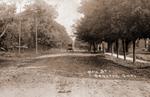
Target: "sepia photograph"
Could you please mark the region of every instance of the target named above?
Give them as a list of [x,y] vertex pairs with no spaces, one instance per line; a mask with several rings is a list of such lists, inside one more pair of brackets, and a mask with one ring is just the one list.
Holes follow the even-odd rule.
[[0,97],[150,97],[150,0],[0,0]]

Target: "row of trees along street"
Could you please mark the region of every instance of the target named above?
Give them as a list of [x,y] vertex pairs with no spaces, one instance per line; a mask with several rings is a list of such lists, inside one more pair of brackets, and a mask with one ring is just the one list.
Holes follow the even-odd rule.
[[118,43],[120,39],[122,41],[122,45],[124,57],[125,61],[126,59],[126,52],[130,43],[134,44],[133,45],[133,60],[134,64],[136,60],[135,54],[136,44],[136,40],[150,38],[150,1],[148,0],[83,0],[82,5],[79,9],[79,10],[84,16],[79,20],[75,26],[76,30],[77,30],[76,34],[78,39],[88,43],[90,45],[92,45],[95,49],[97,44],[101,43],[104,41],[108,43],[108,47],[112,53],[114,46],[112,45],[116,44],[116,48],[117,56],[119,55],[119,48],[120,44]]
[[23,47],[25,48],[26,47],[29,49],[35,49],[36,47],[36,53],[39,47],[40,48],[55,48],[65,47],[65,45],[69,43],[70,39],[67,33],[65,27],[60,24],[56,21],[58,14],[53,6],[52,6],[48,4],[43,0],[34,0],[34,2],[30,4],[24,6],[23,11],[19,12],[17,12],[18,9],[15,3],[10,4],[2,3],[0,5],[0,45],[1,49],[8,51],[11,50],[9,51],[20,49]]

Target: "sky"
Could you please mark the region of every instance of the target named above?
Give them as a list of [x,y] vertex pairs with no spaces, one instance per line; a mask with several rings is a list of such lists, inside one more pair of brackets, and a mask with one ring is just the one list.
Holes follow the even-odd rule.
[[56,5],[57,9],[57,10],[59,14],[58,18],[56,20],[60,23],[66,27],[68,33],[71,34],[72,32],[72,26],[75,22],[76,21],[82,16],[78,11],[78,7],[80,6],[80,0],[49,0],[49,2],[50,2],[54,5]]
[[[56,7],[56,9],[59,15],[57,19],[55,20],[58,22],[63,25],[64,25],[64,26],[66,29],[69,35],[70,34],[74,31],[72,31],[72,26],[75,22],[76,21],[82,16],[78,11],[78,8],[80,5],[81,0],[44,0],[51,5],[54,5],[52,6]],[[19,0],[21,1],[22,2],[21,5],[22,8],[20,9],[22,9],[25,4],[30,4],[33,0]],[[18,1],[20,1],[18,0],[0,0],[1,3],[1,1],[3,2],[12,3]],[[16,11],[19,11],[20,4],[18,2],[18,10]]]

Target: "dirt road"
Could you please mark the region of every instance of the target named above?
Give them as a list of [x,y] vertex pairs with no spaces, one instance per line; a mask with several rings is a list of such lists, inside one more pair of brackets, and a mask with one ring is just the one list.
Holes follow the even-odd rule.
[[122,66],[114,62],[109,60],[102,55],[86,55],[81,54],[77,55],[73,55],[49,57],[38,57],[37,59],[14,61],[8,61],[4,60],[0,62],[0,97],[135,97],[150,97],[150,82],[149,78],[150,72],[149,74],[150,68],[142,69],[135,69]]

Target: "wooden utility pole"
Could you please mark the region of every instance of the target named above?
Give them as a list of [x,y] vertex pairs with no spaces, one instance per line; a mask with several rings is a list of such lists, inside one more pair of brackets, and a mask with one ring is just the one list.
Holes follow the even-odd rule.
[[35,21],[36,25],[36,54],[38,54],[38,25],[37,16],[35,19],[36,23]]
[[21,25],[22,27],[21,14],[21,3],[20,5],[20,10],[19,23],[19,41],[18,39],[19,43],[19,48],[18,46],[19,51],[18,51],[20,55],[21,51],[21,33],[22,29]]

